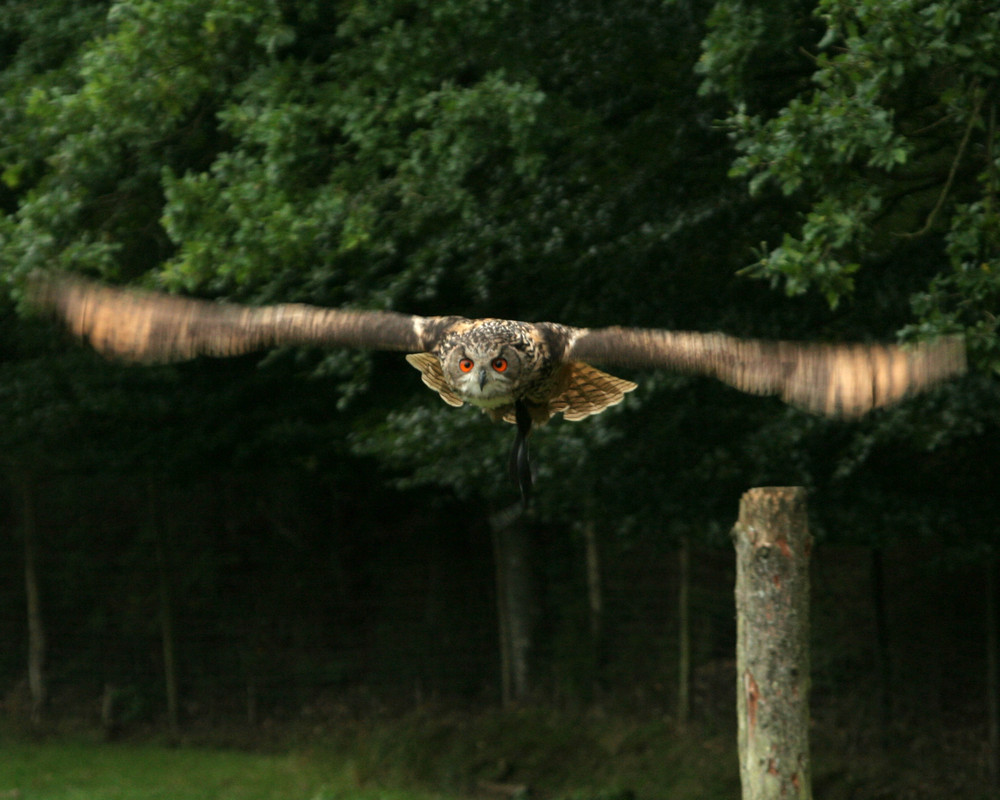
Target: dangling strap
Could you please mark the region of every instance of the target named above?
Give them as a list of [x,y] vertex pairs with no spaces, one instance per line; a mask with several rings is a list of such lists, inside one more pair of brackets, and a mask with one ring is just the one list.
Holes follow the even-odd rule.
[[517,432],[508,460],[508,470],[512,480],[518,487],[521,494],[522,504],[526,509],[530,503],[532,488],[532,479],[528,443],[528,437],[531,431],[532,423],[531,415],[523,401],[519,399],[515,403],[515,413]]

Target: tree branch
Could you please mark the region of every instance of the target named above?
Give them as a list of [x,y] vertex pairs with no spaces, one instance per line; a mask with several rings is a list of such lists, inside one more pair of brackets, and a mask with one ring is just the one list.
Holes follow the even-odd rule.
[[959,166],[964,156],[975,122],[979,117],[985,93],[978,93],[977,99],[955,156],[952,162],[946,182],[934,207],[929,214],[923,227],[916,232],[900,233],[894,234],[900,238],[918,238],[929,233],[949,193]]

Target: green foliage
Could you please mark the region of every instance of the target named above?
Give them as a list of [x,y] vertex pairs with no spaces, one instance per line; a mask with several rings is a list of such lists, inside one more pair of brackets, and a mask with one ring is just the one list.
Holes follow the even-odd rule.
[[[923,238],[942,261],[913,302],[922,322],[911,331],[921,334],[968,330],[972,351],[982,363],[996,365],[995,321],[992,312],[998,293],[997,179],[1000,136],[996,124],[996,83],[1000,61],[1000,14],[975,2],[819,2],[808,23],[794,15],[800,4],[790,3],[770,13],[786,13],[803,34],[821,22],[823,36],[797,53],[797,72],[808,77],[777,110],[760,99],[760,87],[766,77],[752,67],[775,49],[773,30],[761,22],[763,12],[745,9],[741,3],[724,0],[715,7],[701,65],[704,91],[725,91],[736,106],[726,121],[741,154],[733,166],[733,175],[748,178],[751,191],[760,194],[772,187],[798,201],[803,217],[798,232],[786,232],[778,245],[766,249],[750,272],[783,284],[790,295],[817,288],[833,306],[852,291],[860,263],[905,258],[907,242]],[[779,47],[792,39],[787,32],[778,36]]]
[[155,229],[160,199],[159,176],[163,165],[186,165],[212,147],[210,103],[245,66],[244,56],[254,52],[259,40],[270,38],[275,19],[273,9],[259,4],[187,2],[123,2],[112,5],[103,23],[93,22],[89,36],[65,70],[50,70],[5,97],[5,107],[23,106],[18,127],[6,136],[10,152],[4,169],[16,176],[21,205],[16,218],[7,219],[3,265],[16,274],[36,268],[80,268],[115,275],[151,268],[168,246]]
[[[995,122],[1000,14],[975,2],[784,2],[764,10],[733,0],[721,0],[713,8],[699,66],[703,93],[725,95],[731,107],[723,122],[739,152],[730,173],[746,182],[752,195],[787,212],[745,272],[797,296],[813,290],[843,317],[869,323],[894,318],[904,340],[955,332],[965,334],[972,366],[994,373],[999,366],[995,308],[999,292],[1000,244],[997,214],[999,133]],[[971,482],[961,513],[953,506],[954,484],[945,490],[939,475],[964,473],[963,465],[979,445],[992,452],[995,386],[989,381],[970,380],[848,428],[788,417],[765,424],[745,443],[755,482],[772,479],[775,468],[784,464],[800,483],[817,488],[813,509],[822,536],[854,533],[876,541],[906,532],[925,536],[955,526],[976,539],[983,502]],[[916,321],[886,311],[907,298]],[[900,474],[905,472],[910,493],[901,489]]]

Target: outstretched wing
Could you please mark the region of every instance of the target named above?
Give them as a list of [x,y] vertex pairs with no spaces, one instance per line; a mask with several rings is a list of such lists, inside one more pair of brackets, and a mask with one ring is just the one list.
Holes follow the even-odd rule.
[[964,341],[959,337],[948,337],[907,347],[893,345],[831,344],[827,345],[776,341],[745,340],[717,333],[675,332],[614,327],[602,329],[572,329],[564,359],[606,364],[665,367],[713,376],[743,391],[755,394],[777,394],[785,401],[808,410],[829,415],[858,416],[874,408],[887,405],[952,376],[963,373],[966,368]]
[[282,344],[308,344],[353,347],[378,350],[421,351],[431,350],[450,319],[414,316],[392,312],[339,310],[294,303],[251,307],[106,286],[62,273],[34,275],[29,285],[29,303],[56,313],[76,335],[86,339],[99,352],[135,361],[158,362],[186,360],[200,355],[231,356]]

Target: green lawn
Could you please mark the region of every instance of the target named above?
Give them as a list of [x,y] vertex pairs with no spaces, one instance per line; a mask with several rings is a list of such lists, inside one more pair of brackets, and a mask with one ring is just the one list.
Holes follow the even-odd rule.
[[457,713],[418,713],[377,721],[342,720],[322,727],[263,730],[225,729],[192,733],[182,746],[169,746],[154,734],[107,744],[96,730],[51,731],[40,736],[0,725],[0,800],[354,800],[464,800],[477,796],[500,798],[502,794],[481,791],[485,785],[531,786],[533,796],[553,800],[609,800],[668,797],[678,800],[730,800],[739,790],[732,735],[678,734],[667,721],[574,716],[542,709],[522,709],[509,712]]
[[450,796],[396,788],[360,786],[350,763],[335,763],[315,754],[270,755],[206,749],[174,748],[150,744],[107,744],[103,743],[53,742],[4,744],[0,749],[0,799],[37,800],[211,800],[370,800],[446,800]]

